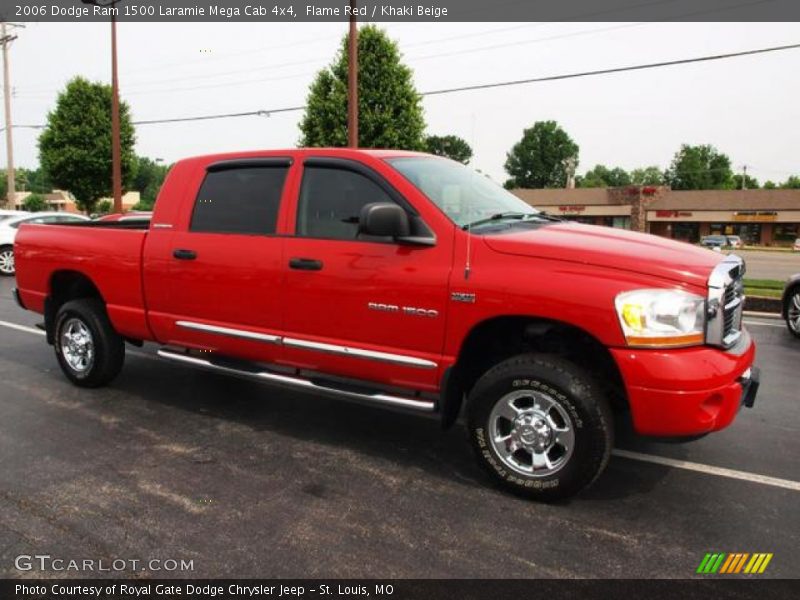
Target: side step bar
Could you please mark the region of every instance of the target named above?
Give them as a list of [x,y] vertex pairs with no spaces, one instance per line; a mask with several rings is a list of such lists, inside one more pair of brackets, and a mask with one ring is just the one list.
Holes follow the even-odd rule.
[[234,366],[216,363],[210,360],[167,349],[159,349],[157,353],[161,358],[210,370],[289,386],[332,393],[339,396],[372,403],[387,405],[424,412],[433,412],[435,408],[434,403],[418,399],[390,395],[378,392],[358,392],[325,385],[318,381],[314,381],[296,376],[276,373],[261,369],[241,369]]

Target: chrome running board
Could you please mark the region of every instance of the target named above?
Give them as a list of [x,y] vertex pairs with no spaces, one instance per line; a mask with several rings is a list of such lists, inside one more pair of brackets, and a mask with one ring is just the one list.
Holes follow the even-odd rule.
[[253,370],[241,369],[216,363],[210,360],[167,349],[159,349],[157,353],[159,357],[169,360],[227,374],[310,390],[321,391],[356,400],[425,412],[434,412],[435,406],[434,402],[380,393],[370,393],[345,390],[296,376],[271,372],[260,368]]

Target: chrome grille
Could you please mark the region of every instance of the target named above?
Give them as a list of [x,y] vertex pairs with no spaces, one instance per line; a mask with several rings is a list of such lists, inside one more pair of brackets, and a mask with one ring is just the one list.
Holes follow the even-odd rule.
[[710,276],[708,286],[708,317],[706,329],[706,343],[713,345],[728,348],[734,345],[741,335],[742,319],[744,303],[744,292],[743,279],[745,271],[744,261],[738,256],[730,255],[717,265]]

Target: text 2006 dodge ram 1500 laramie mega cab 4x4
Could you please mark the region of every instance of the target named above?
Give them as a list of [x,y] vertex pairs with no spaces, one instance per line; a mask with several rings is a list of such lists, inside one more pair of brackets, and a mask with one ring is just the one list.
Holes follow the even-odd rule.
[[464,407],[470,438],[482,465],[504,485],[536,499],[552,499],[572,495],[596,480],[608,461],[613,442],[613,413],[628,412],[636,431],[649,436],[693,437],[728,426],[742,404],[752,406],[758,384],[754,344],[742,324],[744,264],[740,259],[653,236],[562,221],[538,211],[476,173],[450,160],[407,152],[334,149],[257,152],[201,157],[177,162],[163,185],[150,223],[23,226],[15,244],[19,301],[24,308],[44,314],[47,337],[66,376],[78,386],[107,385],[122,369],[125,343],[158,342],[163,359],[306,389],[323,390],[353,399],[422,411],[438,411],[445,426],[452,425]]

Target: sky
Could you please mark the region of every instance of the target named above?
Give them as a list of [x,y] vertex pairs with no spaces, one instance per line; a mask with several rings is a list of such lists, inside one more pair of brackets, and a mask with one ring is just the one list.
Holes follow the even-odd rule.
[[[650,165],[666,167],[681,144],[712,144],[730,156],[736,171],[747,165],[748,173],[763,180],[783,181],[800,170],[800,49],[763,55],[650,70],[427,97],[423,101],[429,134],[456,134],[470,142],[475,154],[471,164],[501,183],[507,178],[503,168],[507,151],[521,138],[523,130],[539,120],[557,120],[580,147],[578,174],[598,163],[630,169]],[[302,106],[315,73],[330,63],[347,28],[347,23],[185,23],[122,23],[118,25],[121,96],[131,107],[134,121]],[[405,63],[412,68],[418,91],[553,75],[739,51],[800,42],[799,23],[388,23],[381,25],[399,45]],[[10,48],[14,124],[35,125],[44,123],[60,89],[75,75],[110,83],[110,32],[108,23],[29,23]],[[137,126],[137,154],[170,162],[189,156],[226,151],[295,147],[299,138],[300,112],[234,119]],[[16,166],[34,167],[38,164],[37,129],[13,129]],[[5,165],[5,144],[1,145],[0,162]]]

